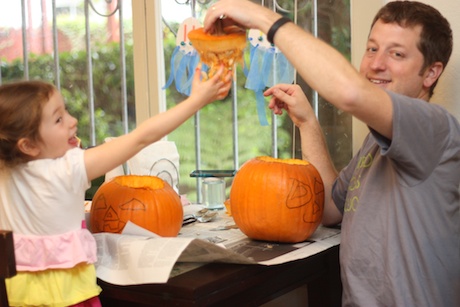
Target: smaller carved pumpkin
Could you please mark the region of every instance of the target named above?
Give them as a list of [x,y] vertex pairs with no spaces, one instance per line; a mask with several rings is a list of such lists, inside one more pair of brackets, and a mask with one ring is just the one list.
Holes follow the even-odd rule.
[[147,176],[127,175],[116,177],[109,181],[102,184],[96,192],[93,198],[90,214],[90,225],[92,233],[105,232],[120,233],[128,221],[164,237],[173,237],[177,236],[182,226],[183,218],[183,208],[181,202],[180,197],[169,184],[160,178],[155,176]]
[[243,30],[235,26],[231,26],[222,29],[214,34],[205,33],[202,27],[191,31],[188,33],[188,37],[192,44],[199,54],[202,62],[209,66],[208,78],[210,78],[217,72],[221,65],[225,66],[222,76],[226,76],[228,71],[233,69],[233,66],[237,63],[243,64],[243,55],[246,44],[246,31]]
[[316,168],[307,161],[296,159],[278,159],[270,157],[257,157],[246,162],[238,171],[233,181],[230,193],[230,199],[231,213],[236,224],[244,234],[253,239],[267,241],[290,243],[297,243],[306,240],[318,227],[322,218],[324,202],[324,188],[322,180]]

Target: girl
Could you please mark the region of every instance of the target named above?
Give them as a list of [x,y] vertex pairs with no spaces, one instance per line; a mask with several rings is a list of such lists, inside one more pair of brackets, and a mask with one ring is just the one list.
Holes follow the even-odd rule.
[[146,146],[161,139],[210,102],[226,97],[231,85],[229,73],[221,82],[222,67],[217,75],[205,82],[200,81],[201,67],[195,71],[191,95],[177,106],[146,121],[130,133],[96,147],[85,150],[80,149],[77,134],[77,120],[68,113],[61,94],[53,85],[39,81],[25,81],[0,86],[0,229],[13,230],[16,262],[18,274],[6,281],[9,306],[101,306],[98,296],[101,290],[97,284],[94,263],[96,259],[96,246],[93,237],[84,224],[84,195],[92,180],[126,161]]

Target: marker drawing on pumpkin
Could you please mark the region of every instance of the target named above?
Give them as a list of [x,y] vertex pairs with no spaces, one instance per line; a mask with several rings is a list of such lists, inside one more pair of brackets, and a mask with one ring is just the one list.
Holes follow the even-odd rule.
[[[120,220],[118,215],[114,209],[110,206],[106,212],[104,216],[104,218],[99,225],[97,225],[98,229],[100,229],[104,232],[120,232],[124,227],[126,223]],[[101,226],[102,223],[102,228]]]
[[180,198],[173,188],[169,184],[159,177],[155,176],[141,175],[121,175],[103,183],[99,188],[93,198],[94,199],[90,213],[90,225],[92,233],[104,232],[121,233],[128,221],[160,236],[167,237],[177,237],[183,221],[183,210]]
[[286,201],[286,207],[290,209],[299,208],[308,205],[311,201],[313,197],[311,186],[308,184],[300,181],[296,179],[290,179],[292,183],[291,188],[287,196]]
[[249,159],[241,166],[234,179],[230,193],[232,216],[236,224],[243,233],[250,238],[257,240],[292,243],[302,242],[312,235],[320,224],[322,216],[324,199],[324,187],[319,173],[314,166],[306,161],[298,159],[281,159],[265,156]]
[[313,199],[313,193],[317,196],[324,192],[323,185],[314,178],[314,186],[317,188],[322,188],[319,192],[312,188],[310,184],[302,182],[296,179],[291,179],[293,183],[289,192],[286,199],[286,207],[290,209],[298,209],[306,206],[303,216],[303,221],[306,223],[317,223],[317,214],[322,214],[322,208],[316,201],[312,201]]
[[124,228],[125,224],[124,222],[120,221],[119,217],[116,210],[112,206],[108,206],[104,195],[102,195],[93,202],[92,206],[92,210],[97,211],[106,211],[103,215],[103,219],[97,221],[93,220],[91,224],[91,230],[94,232],[118,232]]

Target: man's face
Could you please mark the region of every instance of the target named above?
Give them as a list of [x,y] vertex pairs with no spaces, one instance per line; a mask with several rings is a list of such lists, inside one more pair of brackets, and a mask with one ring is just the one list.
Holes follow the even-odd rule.
[[365,53],[362,60],[359,72],[374,84],[388,90],[412,97],[428,100],[429,91],[432,81],[427,78],[430,70],[426,69],[421,75],[420,72],[424,61],[424,57],[417,47],[420,38],[421,26],[411,27],[404,28],[395,23],[384,23],[379,19],[374,25],[369,36]]

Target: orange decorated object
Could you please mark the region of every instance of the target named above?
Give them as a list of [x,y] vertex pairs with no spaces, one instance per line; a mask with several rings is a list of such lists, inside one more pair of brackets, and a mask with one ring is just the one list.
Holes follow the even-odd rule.
[[244,234],[253,239],[266,241],[288,243],[296,243],[304,241],[313,234],[321,222],[324,206],[324,187],[320,175],[314,166],[307,161],[296,159],[278,159],[264,156],[254,158],[246,162],[238,171],[233,181],[230,194],[231,213],[236,224]]
[[109,181],[102,184],[96,192],[93,198],[90,214],[90,226],[93,233],[103,232],[120,233],[128,221],[164,237],[173,237],[177,236],[182,226],[183,218],[183,210],[180,197],[168,183],[158,177],[154,176],[125,175],[116,177]]
[[233,70],[234,64],[238,63],[243,64],[243,54],[247,44],[246,37],[246,32],[240,28],[235,26],[231,26],[222,29],[215,34],[205,33],[202,27],[191,31],[188,33],[188,37],[194,48],[196,49],[200,56],[200,60],[209,67],[208,76],[210,78],[216,73],[222,64],[224,65],[224,72],[223,76],[225,76],[229,70]]

